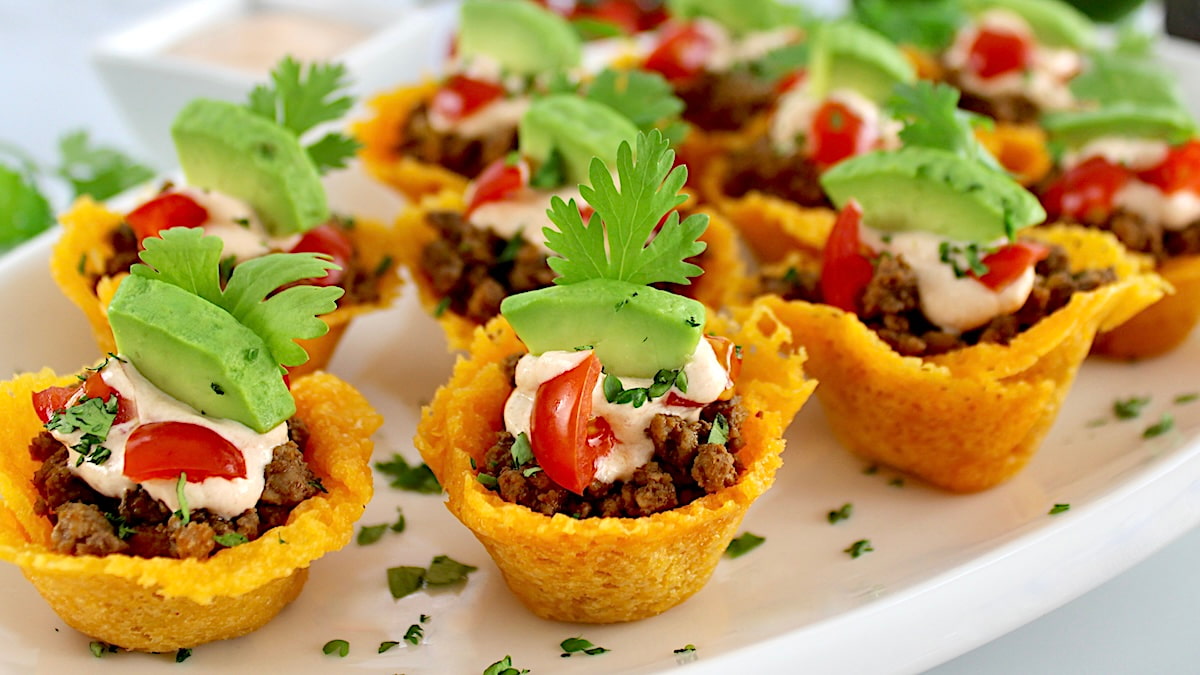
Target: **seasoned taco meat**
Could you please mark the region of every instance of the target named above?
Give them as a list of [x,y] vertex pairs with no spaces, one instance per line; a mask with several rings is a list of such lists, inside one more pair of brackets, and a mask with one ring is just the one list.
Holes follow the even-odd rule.
[[831,207],[830,203],[819,183],[820,169],[811,159],[799,152],[781,154],[776,151],[768,137],[763,136],[748,146],[729,155],[729,169],[724,187],[725,194],[732,197],[741,197],[754,190],[791,201],[805,207]]
[[435,130],[430,122],[428,106],[422,105],[411,115],[401,135],[402,141],[396,151],[426,163],[435,164],[466,177],[477,177],[489,164],[516,149],[517,141],[516,127],[499,127],[482,137],[467,137]]
[[775,99],[774,83],[757,76],[745,69],[735,69],[724,72],[704,71],[676,84],[676,95],[685,102],[684,119],[705,130],[733,131],[740,130],[756,116],[766,110]]

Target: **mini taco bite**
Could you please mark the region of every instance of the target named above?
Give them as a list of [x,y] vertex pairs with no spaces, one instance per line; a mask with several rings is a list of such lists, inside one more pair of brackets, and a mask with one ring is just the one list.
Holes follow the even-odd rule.
[[657,132],[638,136],[636,165],[628,143],[622,144],[617,162],[620,192],[600,159],[591,163],[597,215],[585,227],[575,204],[554,199],[550,244],[561,256],[550,259],[560,279],[555,286],[507,298],[501,315],[476,332],[469,357],[459,361],[450,381],[423,411],[415,443],[448,492],[448,507],[489,550],[513,593],[537,616],[557,620],[596,623],[631,621],[658,614],[683,601],[703,587],[752,501],[771,485],[783,446],[782,432],[816,384],[803,378],[801,353],[782,353],[780,347],[790,339],[784,326],[761,307],[739,326],[707,318],[703,304],[644,285],[656,281],[681,281],[700,270],[683,261],[698,249],[705,217],[695,214],[644,246],[658,219],[678,205],[686,168],[670,171],[673,154]]
[[117,291],[109,308],[118,351],[76,376],[58,376],[47,370],[4,382],[5,447],[0,474],[0,558],[16,564],[67,624],[103,642],[137,651],[168,651],[244,634],[261,627],[299,594],[312,561],[345,545],[372,492],[370,436],[382,421],[354,388],[324,373],[299,377],[288,387],[281,366],[305,359],[294,338],[315,336],[327,329],[315,315],[328,310],[341,290],[307,285],[275,290],[332,266],[312,254],[276,254],[248,262],[221,288],[219,282],[220,239],[179,227],[148,241],[143,259]]
[[[400,280],[395,267],[398,247],[388,228],[378,223],[331,215],[319,173],[342,166],[355,146],[352,140],[333,132],[306,146],[300,140],[313,125],[339,117],[350,106],[350,98],[333,98],[342,85],[343,67],[314,65],[306,71],[294,61],[285,58],[272,74],[273,85],[256,88],[246,106],[206,99],[194,100],[180,112],[171,128],[186,184],[167,182],[129,211],[121,214],[83,197],[60,219],[65,230],[52,251],[51,274],[66,296],[86,314],[102,353],[114,350],[106,308],[148,239],[171,227],[196,227],[225,241],[224,279],[241,263],[274,252],[318,252],[329,256],[339,264],[318,278],[299,281],[319,286],[335,286],[345,291],[334,311],[323,319],[331,329],[317,341],[305,343],[311,358],[296,374],[324,368],[353,317],[387,307],[399,292]],[[305,112],[296,109],[298,96],[318,96],[319,105]]]

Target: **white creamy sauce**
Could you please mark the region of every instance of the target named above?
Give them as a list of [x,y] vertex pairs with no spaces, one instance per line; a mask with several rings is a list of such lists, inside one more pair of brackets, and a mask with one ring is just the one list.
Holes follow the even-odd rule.
[[[916,275],[922,311],[931,322],[947,332],[959,333],[984,325],[994,317],[1016,311],[1025,303],[1034,283],[1034,270],[1031,265],[1016,280],[995,292],[972,277],[956,278],[952,266],[941,261],[939,249],[943,239],[926,232],[891,232],[886,242],[882,233],[865,226],[859,230],[863,243],[880,253],[887,252],[904,260]],[[1007,240],[1000,240],[991,244],[998,246],[1005,244]]]
[[1104,136],[1091,141],[1075,151],[1065,153],[1062,162],[1064,169],[1069,169],[1093,157],[1101,157],[1114,164],[1123,165],[1135,171],[1147,170],[1160,164],[1168,157],[1169,145],[1164,141],[1150,139],[1113,136]]
[[[117,499],[137,485],[124,475],[125,445],[131,433],[138,427],[146,423],[178,421],[206,427],[226,439],[243,454],[247,473],[245,478],[228,479],[213,477],[200,482],[188,482],[185,487],[185,496],[190,510],[207,509],[219,516],[231,518],[256,505],[264,489],[264,468],[271,460],[274,447],[288,442],[287,424],[283,423],[262,435],[233,420],[208,418],[200,415],[192,408],[161,391],[141,375],[131,363],[114,360],[101,373],[103,380],[135,408],[131,419],[111,428],[103,446],[111,451],[111,456],[100,465],[87,462],[74,466],[80,455],[71,449],[68,461],[69,468],[98,492]],[[179,510],[176,479],[154,479],[141,483],[148,493],[172,511]],[[52,432],[55,438],[69,447],[79,442],[82,432],[67,434]]]
[[755,31],[740,37],[734,37],[719,23],[709,19],[700,18],[695,21],[696,27],[712,41],[713,49],[705,63],[706,69],[715,72],[726,71],[737,65],[757,60],[776,49],[798,42],[803,37],[799,29],[792,27],[783,27],[765,31]]
[[429,111],[430,126],[441,133],[454,133],[465,138],[478,138],[486,136],[499,128],[515,128],[532,102],[528,96],[512,96],[498,99],[483,106],[469,115],[456,120],[452,120],[440,114],[432,107]]
[[[716,400],[729,385],[728,374],[707,341],[702,338],[684,370],[687,380],[687,392],[683,393],[674,387],[667,393],[636,408],[629,404],[608,403],[603,391],[603,375],[599,379],[592,393],[593,417],[605,418],[617,440],[611,451],[596,460],[595,480],[610,482],[630,479],[635,470],[650,460],[654,453],[654,445],[646,432],[654,415],[661,413],[674,415],[690,421],[698,420],[702,407],[666,406],[664,402],[672,392],[682,398],[706,405]],[[589,350],[577,352],[550,351],[538,356],[526,355],[518,362],[516,373],[516,387],[506,404],[504,416],[507,430],[514,435],[529,432],[531,414],[538,387],[543,383],[577,366],[593,352]],[[622,386],[626,389],[651,386],[653,379],[621,377]]]
[[176,191],[186,195],[207,211],[208,219],[202,226],[206,233],[221,238],[223,242],[222,257],[232,255],[240,262],[265,255],[272,252],[291,250],[299,241],[302,235],[296,234],[279,237],[271,236],[249,205],[238,199],[213,191],[183,186]]
[[1182,230],[1200,219],[1200,196],[1189,190],[1181,190],[1168,194],[1161,191],[1158,187],[1135,179],[1130,181],[1114,195],[1113,206],[1138,214],[1149,222],[1161,224],[1165,228],[1171,230]]
[[[1067,83],[1082,68],[1082,58],[1073,49],[1053,48],[1038,44],[1031,27],[1021,16],[1007,10],[991,9],[980,14],[975,23],[969,24],[959,31],[954,42],[944,55],[943,60],[949,68],[960,72],[960,83],[963,89],[982,96],[991,97],[1011,95],[1027,97],[1043,110],[1061,110],[1071,108],[1075,102]],[[1026,71],[1007,73],[989,78],[981,78],[968,68],[970,48],[983,27],[994,31],[1020,34],[1033,45],[1031,61]]]
[[[785,155],[795,152],[799,143],[810,134],[815,116],[824,101],[812,98],[806,87],[800,86],[792,89],[782,96],[771,120],[769,135],[772,145]],[[883,115],[880,106],[852,89],[834,89],[828,96],[826,100],[839,102],[849,108],[862,122],[869,139],[869,147],[883,149],[894,149],[900,146],[899,133],[903,124]]]
[[492,229],[501,237],[510,239],[519,232],[523,240],[536,246],[546,254],[552,253],[545,243],[543,227],[553,226],[547,214],[552,196],[559,196],[567,203],[573,198],[581,208],[586,205],[577,186],[563,188],[553,191],[530,189],[523,190],[520,195],[514,198],[483,203],[470,213],[469,221],[475,227]]

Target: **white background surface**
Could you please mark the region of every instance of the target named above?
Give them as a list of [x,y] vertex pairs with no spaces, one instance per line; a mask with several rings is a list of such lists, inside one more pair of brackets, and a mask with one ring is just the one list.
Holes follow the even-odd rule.
[[[1200,532],[1193,531],[1131,570],[1044,617],[931,671],[943,675],[966,673],[1150,673],[1200,672],[1200,642],[1196,638],[1196,609],[1200,602]],[[94,39],[168,3],[141,0],[40,1],[0,0],[0,51],[5,59],[0,71],[0,140],[17,144],[45,163],[56,157],[56,139],[67,130],[86,126],[98,140],[136,151],[134,141],[117,116],[88,61],[88,46]],[[1200,382],[1179,382],[1179,391],[1200,389]],[[957,636],[968,645],[978,641],[969,636]],[[1144,551],[1130,550],[1130,559],[1138,559]],[[20,649],[20,645],[0,645],[5,650]],[[1047,570],[1047,579],[1054,579],[1053,570]],[[963,607],[965,613],[977,608]]]

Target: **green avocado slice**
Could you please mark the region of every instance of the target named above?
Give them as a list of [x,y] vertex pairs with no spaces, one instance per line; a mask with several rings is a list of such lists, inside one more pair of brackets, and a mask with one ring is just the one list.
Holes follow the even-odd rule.
[[706,319],[705,306],[694,300],[651,287],[610,279],[592,279],[571,284],[554,286],[510,296],[501,303],[501,312],[534,356],[553,350],[569,350],[591,347],[609,372],[617,376],[652,377],[661,369],[678,369],[687,363],[701,338]]
[[878,103],[886,102],[896,84],[913,82],[917,79],[913,67],[897,46],[883,36],[860,24],[847,21],[839,21],[823,25],[817,30],[810,53],[807,90],[814,98],[825,98],[833,88],[849,88]]
[[1095,42],[1095,26],[1088,17],[1074,7],[1060,0],[963,0],[967,10],[977,14],[990,9],[1002,9],[1010,11],[1022,17],[1032,28],[1039,42],[1052,47],[1064,47],[1079,50],[1086,50],[1092,48]]
[[1095,139],[1106,136],[1163,140],[1171,144],[1182,143],[1196,134],[1196,123],[1186,111],[1173,106],[1149,105],[1132,102],[1121,102],[1095,110],[1046,114],[1041,121],[1053,140],[1070,148],[1080,147]]
[[206,416],[236,420],[260,433],[268,431],[295,414],[295,403],[282,377],[283,372],[264,341],[222,308],[188,291],[167,282],[131,275],[123,280],[108,309],[108,315],[119,353],[130,360],[149,381]]
[[467,0],[462,6],[457,45],[458,54],[462,57],[482,55],[498,62],[506,71],[520,75],[530,75],[575,67],[581,62],[582,50],[580,39],[566,19],[531,2],[508,0]]
[[681,19],[690,19],[700,17],[711,18],[722,25],[735,35],[742,35],[752,32],[769,30],[789,25],[797,25],[801,23],[802,14],[798,7],[786,5],[775,0],[753,0],[749,2],[742,0],[667,0],[667,5],[672,16]]
[[625,116],[606,105],[570,94],[558,94],[535,100],[518,124],[518,137],[521,154],[539,163],[546,163],[556,151],[561,155],[565,171],[565,177],[569,183],[588,183],[590,163],[593,157],[598,157],[609,167],[614,167],[618,148],[624,140],[633,146],[638,133],[636,125]]
[[891,152],[876,152],[849,159],[835,166],[822,176],[821,184],[839,209],[854,198],[863,208],[864,223],[873,228],[886,231],[923,231],[957,241],[987,243],[1003,237],[1011,238],[1017,229],[1044,221],[1045,213],[1037,198],[1003,173],[972,160],[941,149],[913,146]]
[[305,232],[327,220],[329,215],[325,192],[317,169],[295,135],[286,129],[238,104],[210,99],[195,99],[182,109],[174,121],[171,131],[184,174],[191,185],[224,193],[248,202],[272,234],[283,235]]

